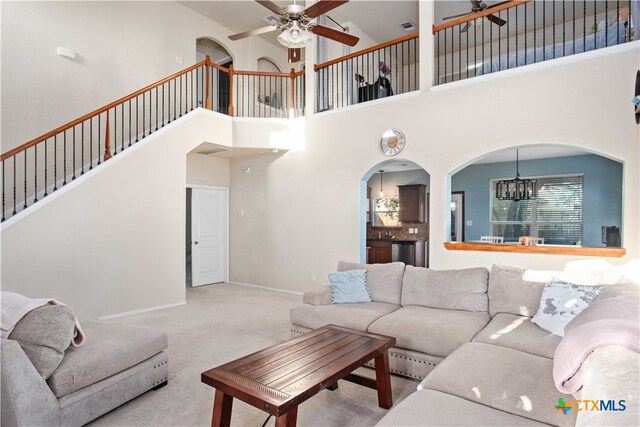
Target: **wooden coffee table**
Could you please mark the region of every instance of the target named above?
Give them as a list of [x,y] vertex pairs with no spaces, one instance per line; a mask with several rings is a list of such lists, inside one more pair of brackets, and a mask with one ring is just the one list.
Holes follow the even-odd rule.
[[[280,344],[265,349],[201,373],[201,381],[216,388],[211,426],[230,426],[233,397],[237,398],[276,417],[276,426],[296,426],[298,405],[325,388],[336,389],[338,380],[343,379],[377,390],[379,406],[388,410],[392,405],[388,350],[396,342],[395,338],[362,332],[332,325],[327,325]],[[375,358],[376,380],[356,375],[351,372]]]

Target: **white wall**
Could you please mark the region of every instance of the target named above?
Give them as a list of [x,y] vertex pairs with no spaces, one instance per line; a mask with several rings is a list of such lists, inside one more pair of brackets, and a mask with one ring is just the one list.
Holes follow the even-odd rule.
[[[195,63],[197,39],[203,37],[214,39],[232,54],[235,69],[255,70],[258,57],[267,56],[276,60],[281,67],[286,63],[286,51],[258,37],[232,42],[227,37],[232,31],[174,1],[122,2],[79,1],[67,2],[21,2],[0,1],[2,112],[1,133],[2,153],[87,113]],[[55,55],[58,45],[76,50],[78,56],[73,60]],[[183,64],[177,63],[176,57],[182,58]]]
[[231,140],[231,127],[229,118],[200,109],[157,132],[98,168],[35,205],[22,219],[17,218],[2,225],[1,289],[19,292],[31,297],[53,297],[68,304],[81,319],[92,318],[123,312],[185,302],[185,208],[187,165],[186,154],[205,140]]
[[193,153],[188,153],[187,158],[186,183],[192,185],[202,185],[222,187],[230,187],[230,163],[228,159],[203,154]]
[[378,101],[338,111],[314,115],[307,119],[305,148],[278,157],[264,156],[251,160],[252,173],[243,175],[241,166],[249,161],[231,161],[231,179],[234,189],[230,210],[245,209],[246,217],[232,218],[231,279],[290,290],[307,290],[317,285],[310,280],[312,273],[322,280],[326,272],[334,269],[338,260],[358,260],[360,256],[361,222],[361,179],[369,169],[387,158],[379,150],[380,135],[391,126],[403,130],[408,142],[401,156],[422,166],[430,174],[430,265],[435,269],[490,265],[497,263],[544,269],[561,269],[567,261],[582,259],[578,256],[568,256],[452,251],[445,250],[448,175],[485,153],[512,146],[545,143],[573,145],[624,161],[624,246],[627,250],[626,258],[609,260],[618,263],[640,256],[639,233],[640,212],[638,203],[639,135],[629,99],[640,57],[637,45],[609,51],[608,55],[587,54],[578,60],[539,64],[524,71],[508,72],[434,89],[417,95],[411,94]]

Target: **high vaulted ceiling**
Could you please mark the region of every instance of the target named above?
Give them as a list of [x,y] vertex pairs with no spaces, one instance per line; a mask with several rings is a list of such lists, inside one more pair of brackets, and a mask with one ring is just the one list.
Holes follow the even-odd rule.
[[[410,20],[418,28],[418,2],[414,0],[372,0],[352,0],[329,12],[327,15],[341,24],[351,21],[378,44],[407,34],[399,24],[404,21]],[[180,3],[228,28],[234,33],[267,26],[263,18],[273,13],[253,0],[215,0],[213,1],[181,1]],[[279,46],[276,40],[277,31],[259,36]],[[294,2],[277,0],[273,2],[282,7]],[[326,25],[333,28],[339,28],[330,21]],[[360,49],[356,44],[355,49]]]

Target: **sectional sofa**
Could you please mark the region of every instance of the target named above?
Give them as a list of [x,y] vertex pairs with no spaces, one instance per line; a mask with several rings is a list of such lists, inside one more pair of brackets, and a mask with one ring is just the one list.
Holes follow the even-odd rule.
[[[638,390],[640,363],[638,353],[619,347],[607,347],[596,351],[589,359],[581,397],[560,393],[555,387],[552,375],[554,353],[562,338],[540,328],[530,320],[538,309],[545,282],[525,280],[525,270],[495,265],[490,272],[485,268],[439,271],[409,266],[400,263],[368,265],[340,262],[337,271],[367,269],[367,285],[373,302],[354,304],[332,304],[331,287],[327,285],[304,294],[303,304],[291,310],[292,334],[300,334],[326,324],[332,324],[396,337],[397,343],[390,351],[390,368],[394,373],[421,380],[418,390],[393,408],[380,422],[379,426],[437,425],[638,425]],[[626,399],[625,412],[562,411],[554,408],[559,399],[570,402],[580,399]],[[617,284],[603,288],[599,298],[638,298],[638,285]]]
[[81,426],[91,421],[149,390],[159,388],[166,384],[168,375],[167,336],[164,331],[144,326],[120,324],[98,321],[88,321],[81,323],[87,340],[81,347],[69,347],[70,335],[66,333],[73,324],[73,316],[70,311],[61,313],[66,307],[55,305],[49,305],[33,310],[23,318],[8,339],[2,339],[0,344],[1,356],[0,372],[1,376],[1,426]]

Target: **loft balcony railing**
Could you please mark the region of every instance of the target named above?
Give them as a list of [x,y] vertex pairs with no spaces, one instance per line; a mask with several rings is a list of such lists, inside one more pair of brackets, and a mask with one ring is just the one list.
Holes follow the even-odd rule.
[[[4,153],[0,157],[2,222],[41,200],[177,119],[199,107],[234,116],[234,100],[241,117],[296,117],[304,115],[304,72],[285,74],[277,74],[237,71],[217,65],[208,56],[205,60],[83,116]],[[267,94],[277,94],[282,100],[276,105],[272,100],[268,106],[264,101]],[[242,80],[246,78],[254,77],[253,83]],[[254,105],[264,95],[262,105]]]
[[[629,9],[629,1],[580,1],[514,0],[496,7],[433,27],[435,42],[435,85],[447,83],[593,50],[628,42],[633,39]],[[493,24],[487,17],[491,15],[507,22],[501,26]]]
[[305,112],[305,89],[304,70],[298,71],[292,70],[288,73],[277,73],[253,71],[238,71],[230,67],[229,73],[231,81],[231,89],[233,93],[232,111],[231,115],[238,117],[273,118],[288,118],[304,116]]
[[417,90],[419,86],[419,36],[417,32],[409,35],[328,61],[321,64],[314,65],[314,70],[317,74],[317,95],[316,110],[320,112]]

